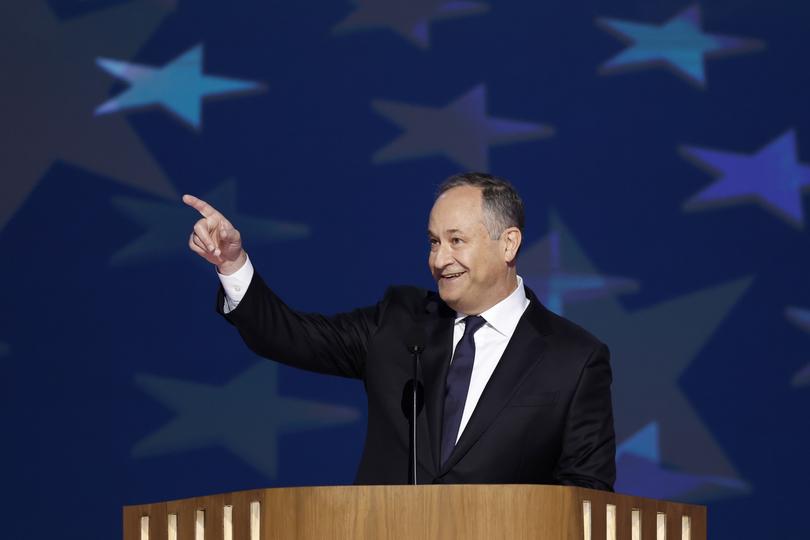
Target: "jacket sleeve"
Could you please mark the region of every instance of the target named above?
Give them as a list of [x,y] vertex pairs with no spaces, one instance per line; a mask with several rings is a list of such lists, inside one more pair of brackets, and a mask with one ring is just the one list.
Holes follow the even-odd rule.
[[609,351],[605,345],[600,345],[591,353],[582,370],[569,409],[564,429],[561,454],[554,472],[555,479],[560,484],[612,491],[616,476],[615,453],[615,439],[610,386],[612,381],[612,375],[609,359]]
[[290,309],[264,282],[256,271],[244,296],[236,308],[227,314],[223,312],[224,290],[220,287],[217,297],[217,311],[236,327],[248,347],[259,355],[296,367],[316,372],[355,378],[364,378],[367,349],[369,340],[376,330],[385,300],[374,306],[332,316],[303,313]]

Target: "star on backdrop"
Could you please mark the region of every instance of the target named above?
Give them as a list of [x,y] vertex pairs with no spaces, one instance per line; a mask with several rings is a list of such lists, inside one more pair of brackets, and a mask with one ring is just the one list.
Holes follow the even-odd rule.
[[104,58],[98,58],[97,62],[99,66],[110,74],[131,84],[127,90],[96,108],[95,113],[99,115],[112,113],[134,108],[161,106],[195,129],[201,129],[201,118],[202,100],[207,97],[240,94],[264,89],[262,83],[204,75],[202,71],[203,44],[198,44],[161,68],[154,68],[149,66]]
[[[673,469],[685,474],[720,477],[728,481],[741,481],[729,460],[680,388],[678,381],[682,373],[698,355],[716,329],[750,285],[751,279],[746,278],[712,287],[632,311],[623,307],[613,295],[572,305],[566,316],[589,330],[610,347],[614,377],[613,393],[616,435],[618,440],[624,440],[654,420],[660,424],[662,437],[661,460]],[[553,217],[551,229],[558,232],[560,256],[572,272],[595,273],[595,269],[574,238],[558,218]],[[627,492],[646,497],[647,483],[627,485]],[[717,485],[713,496],[728,495],[729,485]],[[688,438],[678,436],[688,432]]]
[[0,3],[0,47],[9,53],[0,55],[0,68],[8,84],[0,108],[0,138],[6,146],[0,169],[0,230],[4,227],[54,162],[62,160],[125,185],[163,197],[176,197],[176,192],[162,170],[125,119],[113,117],[101,121],[93,117],[93,107],[109,93],[110,81],[93,65],[93,60],[101,51],[128,58],[139,50],[168,13],[165,7],[139,0],[117,5],[65,21],[59,21],[44,0],[6,0]]
[[527,286],[533,290],[545,306],[559,315],[564,315],[565,304],[604,297],[608,295],[626,292],[635,292],[638,288],[638,282],[627,278],[606,276],[594,273],[573,272],[566,269],[560,253],[560,237],[558,231],[552,230],[548,235],[522,252],[520,258],[520,272]]
[[[794,307],[788,307],[786,310],[786,317],[794,324],[806,332],[810,334],[810,309],[806,309]],[[796,373],[791,382],[792,386],[810,386],[810,364],[809,364]]]
[[10,352],[10,348],[8,344],[3,342],[0,342],[0,356],[7,356]]
[[686,157],[718,178],[715,182],[688,200],[684,206],[684,210],[694,210],[712,206],[727,205],[754,200],[787,222],[800,228],[804,226],[804,215],[802,203],[802,191],[810,187],[810,166],[798,162],[798,151],[795,132],[791,129],[752,155],[711,150],[697,147],[682,147],[682,152]]
[[704,494],[714,494],[725,491],[738,492],[746,492],[751,489],[746,483],[737,479],[718,476],[683,473],[665,466],[661,459],[660,438],[658,422],[652,421],[618,446],[616,452],[617,468],[619,472],[615,487],[616,492],[623,493],[642,492],[648,497],[667,500],[690,500],[703,499]]
[[261,361],[239,375],[222,387],[176,379],[141,374],[135,377],[135,384],[143,391],[175,413],[175,417],[163,426],[136,443],[132,451],[133,457],[140,458],[188,451],[220,445],[240,459],[268,477],[273,478],[277,475],[279,437],[286,433],[343,425],[357,420],[362,415],[353,408],[281,396],[278,390],[278,365],[269,361]]
[[335,26],[333,30],[336,33],[345,33],[359,30],[379,28],[388,28],[420,48],[426,49],[430,46],[429,24],[434,21],[456,18],[487,12],[489,6],[481,2],[457,0],[353,0],[357,8],[349,16]]
[[[191,210],[180,202],[161,201],[130,197],[114,197],[112,203],[119,211],[146,229],[146,232],[113,254],[110,261],[114,265],[122,265],[153,260],[157,258],[174,256],[183,252],[177,248],[187,243]],[[202,197],[235,224],[242,234],[250,238],[252,243],[260,244],[304,238],[309,235],[309,227],[304,224],[260,218],[241,214],[236,207],[236,181],[232,179],[224,182],[219,186]]]
[[489,146],[553,136],[554,130],[550,126],[487,116],[486,109],[486,85],[480,84],[445,107],[436,108],[383,100],[373,100],[372,105],[374,110],[404,130],[403,134],[373,155],[373,163],[383,163],[435,155],[444,155],[464,169],[486,171],[489,166]]
[[763,43],[759,40],[704,33],[701,28],[701,13],[698,5],[693,5],[660,25],[642,23],[610,18],[596,19],[598,24],[631,46],[625,49],[602,65],[600,69],[601,73],[612,73],[632,68],[640,68],[662,64],[667,66],[701,88],[706,86],[706,80],[704,63],[706,58],[716,57],[749,52],[763,47]]

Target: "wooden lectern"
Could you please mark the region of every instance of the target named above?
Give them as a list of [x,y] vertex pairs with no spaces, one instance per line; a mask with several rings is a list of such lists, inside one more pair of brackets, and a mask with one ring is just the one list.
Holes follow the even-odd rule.
[[367,540],[407,539],[444,539],[621,540],[706,540],[706,508],[573,487],[533,485],[427,485],[423,486],[366,486],[283,488],[246,491],[151,504],[127,506],[123,509],[123,540],[315,540],[336,539]]

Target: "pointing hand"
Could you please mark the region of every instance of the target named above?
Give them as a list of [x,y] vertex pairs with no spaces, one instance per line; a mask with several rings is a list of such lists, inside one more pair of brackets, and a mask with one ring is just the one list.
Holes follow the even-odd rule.
[[241,236],[238,230],[219,212],[206,202],[192,195],[185,194],[182,199],[184,203],[198,211],[203,217],[195,223],[189,239],[189,246],[191,250],[218,267],[218,271],[223,274],[231,274],[240,268],[246,260],[246,254],[242,247]]

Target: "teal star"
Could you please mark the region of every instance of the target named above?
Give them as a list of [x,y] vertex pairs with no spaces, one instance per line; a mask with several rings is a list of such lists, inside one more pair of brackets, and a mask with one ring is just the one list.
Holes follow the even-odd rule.
[[97,59],[99,66],[112,75],[131,84],[130,88],[99,106],[95,112],[99,115],[134,108],[160,105],[196,129],[201,128],[201,115],[202,99],[209,96],[242,93],[260,90],[264,88],[261,83],[203,75],[202,70],[203,46],[200,44],[186,52],[162,68],[155,68],[143,65],[102,58]]
[[374,154],[373,161],[379,163],[409,159],[433,155],[444,155],[464,169],[486,171],[489,165],[489,146],[552,136],[554,129],[549,126],[486,116],[486,89],[483,84],[479,84],[447,106],[438,108],[407,104],[393,101],[376,100],[371,104],[375,111],[406,131],[402,135]]
[[[729,460],[680,388],[678,381],[683,372],[697,356],[721,323],[750,285],[752,279],[744,278],[664,301],[642,309],[628,310],[613,296],[575,304],[568,309],[567,316],[592,332],[610,346],[614,377],[613,390],[617,440],[626,440],[653,421],[661,426],[661,460],[685,474],[709,476],[735,481],[737,486],[745,486]],[[558,220],[552,227],[560,233],[560,252],[571,271],[592,273],[596,271],[574,238]],[[721,494],[728,493],[729,485],[724,485]]]
[[[785,314],[790,321],[804,331],[810,333],[810,309],[805,309],[794,307],[788,307]],[[797,387],[806,386],[810,386],[810,364],[809,364],[796,373],[791,382],[792,385]]]
[[278,392],[278,367],[274,362],[261,361],[221,387],[175,379],[146,375],[136,375],[134,384],[177,415],[166,424],[137,443],[132,450],[133,457],[140,458],[187,451],[214,446],[222,446],[239,458],[268,477],[276,477],[278,470],[278,441],[281,434],[348,424],[360,418],[360,412],[353,408],[281,396]]
[[602,65],[602,72],[609,73],[631,67],[640,67],[662,63],[701,87],[705,86],[704,58],[751,51],[764,46],[760,41],[706,33],[701,30],[701,16],[699,6],[693,5],[661,25],[647,24],[607,18],[597,19],[597,23],[632,45]]
[[[113,204],[120,212],[147,229],[145,233],[117,251],[111,258],[111,265],[122,265],[147,261],[179,254],[178,246],[186,244],[189,231],[189,208],[179,202],[167,202],[131,197],[114,197]],[[203,199],[210,203],[227,217],[251,243],[258,244],[305,238],[309,235],[309,229],[307,225],[250,216],[239,213],[236,207],[236,181],[231,179],[204,195]]]

